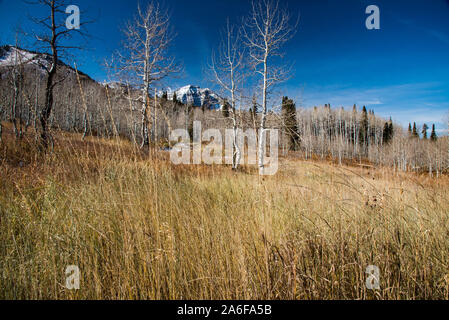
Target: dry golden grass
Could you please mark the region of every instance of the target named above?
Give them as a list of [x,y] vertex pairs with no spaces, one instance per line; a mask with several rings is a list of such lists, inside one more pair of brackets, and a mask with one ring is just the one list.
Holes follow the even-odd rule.
[[[449,182],[446,176],[435,181],[424,176],[405,174],[397,175],[386,169],[365,169],[283,159],[277,176],[260,179],[252,167],[236,173],[223,166],[172,166],[164,155],[143,155],[125,141],[89,138],[83,143],[79,135],[59,134],[53,151],[43,155],[33,147],[33,140],[16,143],[7,129],[0,147],[0,298],[5,299],[448,299],[449,291]],[[73,292],[65,288],[65,267],[77,264],[81,271],[81,289]],[[367,290],[365,286],[367,265],[377,265],[380,269],[380,290]]]

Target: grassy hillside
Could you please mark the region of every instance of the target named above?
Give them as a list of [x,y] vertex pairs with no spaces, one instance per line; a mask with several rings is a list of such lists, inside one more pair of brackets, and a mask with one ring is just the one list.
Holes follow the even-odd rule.
[[[11,128],[7,126],[0,144],[0,299],[335,299],[449,299],[449,197],[449,178],[432,179],[412,174],[394,174],[388,169],[339,166],[320,162],[306,162],[283,158],[277,175],[260,179],[253,167],[235,173],[223,166],[173,166],[164,154],[142,154],[126,141],[88,138],[82,143],[80,135],[61,133],[57,136],[54,151],[44,155],[33,147],[34,141],[26,136],[20,144],[13,140]],[[81,288],[77,292],[65,289],[65,267],[76,264],[81,270]],[[380,290],[367,290],[365,269],[370,264],[380,268]]]

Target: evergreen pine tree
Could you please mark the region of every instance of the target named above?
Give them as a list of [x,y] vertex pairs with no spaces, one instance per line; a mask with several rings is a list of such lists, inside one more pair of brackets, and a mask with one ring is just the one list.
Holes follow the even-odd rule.
[[282,102],[282,114],[284,125],[284,129],[286,134],[289,138],[289,150],[296,150],[299,144],[299,130],[296,115],[296,105],[292,100],[287,97],[283,97]]
[[188,133],[190,137],[191,141],[193,141],[193,128],[194,116],[193,112],[194,108],[193,108],[192,104],[188,103],[190,104],[185,105],[186,111],[186,121]]
[[173,100],[172,98],[175,113],[177,113],[181,111],[181,105],[182,105],[177,98],[176,92],[174,92],[173,95]]
[[383,142],[384,144],[388,144],[390,140],[389,141],[390,137],[389,130],[389,126],[388,122],[385,122],[383,130]]
[[416,123],[414,121],[412,133],[412,137],[417,138],[419,137],[419,135],[417,131]]
[[390,135],[389,137],[389,141],[391,141],[392,140],[394,135],[393,121],[390,116],[390,122],[388,124],[388,130]]
[[422,130],[423,138],[423,139],[427,140],[427,131],[429,127],[428,128],[427,124],[424,123]]
[[368,113],[366,107],[364,106],[362,110],[362,119],[360,124],[359,137],[360,145],[364,147],[365,149],[365,155],[367,151],[367,146],[368,122]]
[[393,125],[391,117],[390,120],[387,122],[385,122],[383,132],[383,140],[384,144],[386,144],[390,143],[393,137],[394,132],[393,129]]
[[224,103],[222,109],[223,117],[225,118],[229,118],[230,114],[230,109],[231,107],[227,99],[224,99]]
[[438,137],[437,137],[435,128],[435,124],[432,125],[432,130],[430,138],[431,141],[437,141]]
[[412,128],[411,123],[409,123],[408,130],[409,136],[412,136]]
[[258,107],[257,100],[255,95],[253,95],[252,102],[252,108],[253,116],[255,116],[258,112]]

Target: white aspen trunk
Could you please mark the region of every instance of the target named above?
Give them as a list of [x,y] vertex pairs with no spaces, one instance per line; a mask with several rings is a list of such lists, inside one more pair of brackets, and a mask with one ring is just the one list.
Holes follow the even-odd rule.
[[263,94],[262,110],[260,126],[259,130],[258,153],[258,160],[259,174],[262,175],[264,174],[264,140],[266,120],[267,110],[267,75],[268,71],[267,66],[267,58],[266,53],[264,59],[263,85],[263,89],[262,96]]
[[149,140],[148,123],[149,93],[150,81],[149,76],[150,78],[149,69],[149,50],[150,42],[149,44],[150,36],[149,29],[145,23],[145,44],[144,51],[143,82],[142,97],[143,101],[142,106],[141,135],[142,137],[141,148],[144,148],[145,146],[149,146]]
[[233,122],[233,138],[234,150],[233,157],[232,162],[233,160],[233,164],[232,166],[234,170],[237,170],[240,163],[241,158],[241,154],[240,149],[237,142],[238,138],[238,129],[236,120],[234,117]]
[[238,136],[237,138],[238,131],[238,127],[236,115],[236,101],[235,94],[236,86],[235,88],[234,69],[233,64],[234,63],[230,62],[231,78],[231,100],[233,120],[233,145],[234,151],[233,149],[232,167],[235,171],[238,167],[240,163],[241,158],[241,154],[240,149],[238,145]]
[[[18,67],[14,67],[13,74],[13,82],[14,88],[13,101],[11,107],[11,120],[13,124],[14,132],[14,133],[17,139],[19,137],[19,133],[17,125],[17,120],[16,116],[17,112],[18,90],[18,77],[19,77],[18,73],[16,69]],[[16,51],[16,62],[17,60],[17,49]]]
[[158,140],[158,132],[157,119],[157,91],[155,88],[154,93],[154,123],[153,127],[154,133],[154,138],[156,144]]
[[238,129],[239,125],[238,118],[242,119],[241,109],[239,106],[239,114],[237,117],[237,100],[236,96],[237,90],[237,84],[240,83],[242,75],[241,74],[242,54],[240,44],[239,36],[234,33],[234,28],[230,26],[228,20],[226,39],[223,39],[222,46],[219,52],[218,64],[217,66],[214,54],[212,58],[213,63],[212,68],[216,81],[224,91],[226,91],[231,97],[230,109],[227,115],[231,114],[233,138],[232,139],[232,169],[234,170],[238,169],[241,158],[241,151],[238,142]]

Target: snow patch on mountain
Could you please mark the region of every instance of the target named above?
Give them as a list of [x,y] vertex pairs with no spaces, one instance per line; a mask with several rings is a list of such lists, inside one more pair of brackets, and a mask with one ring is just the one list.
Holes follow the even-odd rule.
[[[41,75],[45,76],[47,74],[47,70],[51,67],[52,59],[51,55],[44,53],[35,52],[9,45],[0,46],[0,68],[11,68],[20,65],[34,68],[39,71]],[[58,68],[61,69],[63,73],[75,75],[76,74],[75,69],[58,59]],[[89,79],[93,81],[88,75],[78,70],[78,74],[83,77]]]
[[103,87],[107,87],[113,89],[127,89],[128,87],[128,85],[124,83],[117,81],[110,81],[108,82],[102,82],[101,84]]
[[[168,100],[173,100],[174,95],[176,94],[176,99],[180,102],[187,105],[191,105],[197,107],[203,107],[216,110],[221,109],[222,105],[222,98],[208,88],[203,89],[198,86],[188,85],[173,91],[169,87],[166,91]],[[163,94],[162,92],[159,92],[159,96]]]
[[11,46],[8,45],[0,47],[0,67],[12,67],[16,65],[23,65],[32,64],[36,65],[40,68],[48,68],[50,65],[50,59],[48,55],[37,53]]

